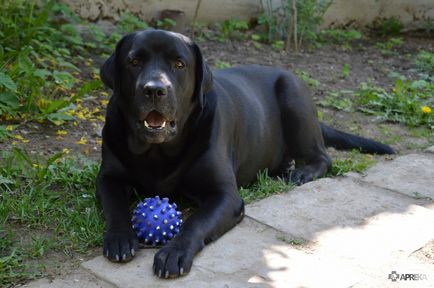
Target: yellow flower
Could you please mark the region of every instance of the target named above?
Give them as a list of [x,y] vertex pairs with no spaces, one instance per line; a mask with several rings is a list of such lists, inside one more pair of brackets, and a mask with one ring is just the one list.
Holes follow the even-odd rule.
[[29,141],[30,140],[26,139],[20,135],[16,134],[18,135],[14,135],[14,138],[21,141],[23,143],[28,143]]
[[105,106],[110,102],[108,100],[100,100],[101,105]]
[[432,113],[432,109],[431,108],[427,106],[424,106],[421,108],[422,112],[422,113],[427,114],[428,114]]
[[34,163],[32,164],[33,168],[37,168],[36,169],[41,167],[42,166],[36,163]]
[[76,144],[82,145],[86,145],[87,144],[87,140],[84,136],[82,137],[81,137],[79,141],[76,142]]
[[6,130],[7,131],[13,131],[14,130],[14,126],[12,125],[7,125]]
[[97,145],[101,145],[102,143],[102,139],[96,139],[96,143]]
[[97,119],[103,122],[105,122],[105,117],[103,115],[99,115],[98,114]]
[[71,151],[67,148],[65,148],[61,151],[65,154],[69,154],[70,152]]
[[[100,93],[102,94],[100,95],[107,97],[110,95],[106,92],[104,91]],[[104,100],[103,99],[103,101],[104,101]]]
[[63,136],[68,134],[68,132],[64,130],[57,130],[56,134],[60,136]]

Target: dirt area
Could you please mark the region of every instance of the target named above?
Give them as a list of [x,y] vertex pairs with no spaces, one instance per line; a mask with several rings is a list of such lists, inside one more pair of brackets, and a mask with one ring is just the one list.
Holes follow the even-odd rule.
[[[211,66],[216,69],[222,61],[231,65],[246,64],[270,65],[294,71],[305,71],[314,79],[319,81],[319,85],[311,90],[314,98],[317,102],[324,98],[327,93],[343,90],[355,90],[360,83],[370,81],[381,87],[391,88],[392,79],[387,75],[391,72],[397,72],[409,78],[414,77],[412,58],[419,50],[434,51],[434,38],[405,35],[403,39],[404,44],[393,51],[393,55],[386,56],[376,47],[376,43],[388,41],[384,38],[370,38],[353,42],[352,48],[334,45],[325,45],[310,51],[302,51],[298,54],[279,51],[266,44],[256,47],[255,43],[251,41],[241,42],[228,40],[223,43],[218,41],[203,41],[199,42],[203,55]],[[101,111],[94,115],[93,119],[82,120],[59,127],[50,124],[26,123],[13,132],[20,135],[30,141],[26,143],[13,139],[0,144],[0,150],[8,149],[14,140],[18,146],[22,146],[34,154],[49,154],[60,151],[65,148],[82,153],[93,159],[99,159],[100,153],[101,130],[103,125],[102,117],[105,109],[104,103],[109,97],[106,92],[101,91],[83,99],[82,106],[91,110],[99,107]],[[343,130],[383,141],[393,146],[399,153],[403,154],[429,146],[429,137],[421,137],[415,128],[409,129],[403,125],[384,122],[380,119],[357,112],[349,113],[328,108],[318,107],[323,115],[323,120],[333,126]],[[99,56],[94,56],[92,67],[97,68],[105,61]],[[342,77],[342,67],[346,64],[350,65],[348,77]],[[69,134],[61,136],[57,135],[57,130],[65,130]],[[87,143],[77,144],[82,137],[86,139]]]

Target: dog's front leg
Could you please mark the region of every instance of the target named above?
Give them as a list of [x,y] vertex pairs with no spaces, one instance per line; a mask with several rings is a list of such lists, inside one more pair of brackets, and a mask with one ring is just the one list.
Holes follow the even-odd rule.
[[195,195],[199,205],[197,211],[189,217],[183,225],[179,234],[170,242],[164,247],[157,252],[154,258],[154,272],[158,277],[165,278],[179,277],[189,272],[191,268],[194,256],[208,243],[218,238],[241,221],[244,214],[244,204],[238,193],[233,175],[218,180],[213,177],[207,177],[196,177],[197,183],[196,188],[200,187],[201,195]]
[[126,184],[116,178],[100,173],[97,180],[97,195],[102,205],[104,213],[106,225],[106,231],[104,236],[103,253],[109,260],[119,262],[117,261],[125,262],[132,259],[138,249],[138,239],[132,227],[129,212],[129,197]]

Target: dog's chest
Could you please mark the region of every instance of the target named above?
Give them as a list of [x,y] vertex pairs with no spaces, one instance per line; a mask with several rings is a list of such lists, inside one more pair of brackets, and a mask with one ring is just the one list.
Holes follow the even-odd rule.
[[135,183],[140,193],[146,196],[153,196],[158,195],[163,196],[167,196],[174,194],[182,175],[182,167],[170,161],[163,161],[163,159],[156,160],[147,158],[140,161],[134,161],[135,163],[130,168],[130,175]]

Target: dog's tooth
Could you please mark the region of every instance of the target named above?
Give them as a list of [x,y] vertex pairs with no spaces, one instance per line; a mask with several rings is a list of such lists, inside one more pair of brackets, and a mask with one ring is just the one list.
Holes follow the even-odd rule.
[[160,129],[164,128],[166,125],[166,121],[164,121],[162,125],[161,124]]
[[147,121],[145,120],[144,119],[144,124],[146,128],[150,128],[150,127]]

